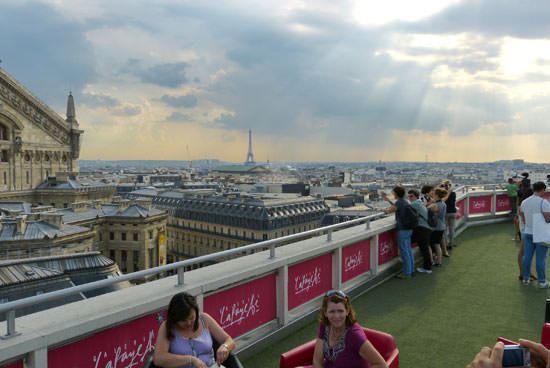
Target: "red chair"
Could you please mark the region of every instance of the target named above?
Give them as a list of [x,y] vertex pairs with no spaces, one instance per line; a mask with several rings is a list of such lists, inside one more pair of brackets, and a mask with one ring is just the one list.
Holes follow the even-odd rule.
[[[546,347],[546,348],[550,349],[550,299],[546,299],[546,305],[545,322],[542,327],[541,338],[540,343]],[[519,344],[516,342],[500,336],[497,340],[502,342],[504,345],[508,345]]]
[[[379,331],[363,327],[367,338],[382,356],[390,368],[399,368],[399,351],[392,335]],[[299,366],[307,366],[312,365],[313,354],[315,345],[315,340],[312,340],[280,355],[280,368],[293,368]]]
[[542,329],[541,338],[541,344],[550,349],[550,299],[546,300],[545,322],[543,325]]

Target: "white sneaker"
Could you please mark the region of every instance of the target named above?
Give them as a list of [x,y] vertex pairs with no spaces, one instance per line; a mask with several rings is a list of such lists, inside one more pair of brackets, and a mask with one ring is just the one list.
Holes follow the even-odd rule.
[[430,270],[422,268],[417,268],[417,270],[416,268],[417,272],[421,273],[432,274],[432,270]]
[[550,288],[550,283],[548,280],[542,283],[539,283],[539,288],[542,289],[546,289]]
[[522,281],[523,285],[529,285],[530,284],[530,280],[528,279],[526,280],[524,280]]

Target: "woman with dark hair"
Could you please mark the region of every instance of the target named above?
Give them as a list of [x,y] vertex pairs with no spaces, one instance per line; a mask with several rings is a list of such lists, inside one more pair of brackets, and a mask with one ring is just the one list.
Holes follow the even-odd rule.
[[[173,296],[169,304],[166,321],[161,324],[158,332],[154,357],[154,364],[166,368],[200,368],[219,367],[228,357],[230,352],[236,348],[233,340],[210,315],[200,312],[195,297],[185,292],[181,292]],[[221,345],[214,353],[212,337]]]
[[313,368],[336,368],[340,367],[353,368],[387,368],[387,364],[379,353],[367,339],[362,327],[358,324],[350,299],[342,290],[331,290],[324,295],[319,317],[320,324],[313,357]]

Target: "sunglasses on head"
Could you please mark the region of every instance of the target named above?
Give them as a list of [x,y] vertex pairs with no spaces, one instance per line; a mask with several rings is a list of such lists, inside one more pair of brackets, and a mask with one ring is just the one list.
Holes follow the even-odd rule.
[[329,290],[325,295],[325,297],[328,297],[337,296],[344,299],[348,297],[347,296],[343,291],[337,290]]

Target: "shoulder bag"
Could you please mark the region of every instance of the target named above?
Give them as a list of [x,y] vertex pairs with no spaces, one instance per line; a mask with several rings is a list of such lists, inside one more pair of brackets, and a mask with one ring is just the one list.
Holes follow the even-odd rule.
[[542,243],[547,246],[550,246],[550,223],[546,222],[544,217],[542,208],[544,199],[541,201],[540,212],[533,214],[533,243]]

